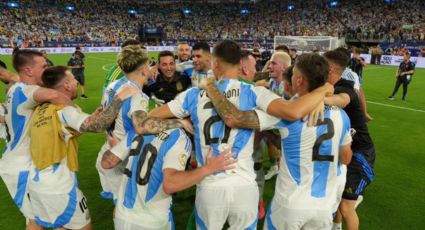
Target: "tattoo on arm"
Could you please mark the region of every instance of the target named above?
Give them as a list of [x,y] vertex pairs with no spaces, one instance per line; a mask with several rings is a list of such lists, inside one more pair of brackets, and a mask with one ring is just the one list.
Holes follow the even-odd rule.
[[85,120],[80,128],[80,132],[84,132],[88,131],[95,132],[101,132],[105,130],[115,119],[119,112],[122,105],[122,101],[118,98],[114,98],[114,99],[109,107],[105,110],[99,113],[96,113],[92,115]]
[[133,124],[136,129],[136,132],[141,135],[146,134],[157,134],[164,131],[171,129],[178,128],[183,128],[183,124],[177,119],[165,119],[150,117],[148,117],[146,112],[142,111],[137,111],[132,114],[133,120]]
[[259,120],[257,115],[255,111],[251,110],[252,111],[241,111],[234,105],[228,100],[224,96],[213,83],[209,83],[207,87],[207,93],[219,115],[225,122],[229,126],[233,128],[244,128],[259,129],[260,127]]

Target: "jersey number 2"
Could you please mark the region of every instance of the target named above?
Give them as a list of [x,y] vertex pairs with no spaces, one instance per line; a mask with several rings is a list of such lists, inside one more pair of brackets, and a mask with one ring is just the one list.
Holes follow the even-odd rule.
[[332,120],[328,118],[325,118],[324,121],[318,120],[317,125],[317,126],[326,125],[327,127],[327,132],[319,136],[316,140],[313,147],[313,151],[312,160],[315,161],[328,161],[332,162],[334,160],[334,156],[332,155],[320,155],[319,152],[320,147],[323,142],[330,139],[334,136],[334,126]]
[[[138,154],[139,153],[141,154],[137,163],[136,175],[138,175],[136,181],[139,185],[143,186],[147,184],[148,184],[152,169],[156,159],[158,151],[157,151],[156,147],[149,143],[144,147],[141,153],[140,152],[144,142],[143,136],[139,135],[136,140],[139,142],[136,148],[137,149],[132,149],[130,153],[130,156],[134,156]],[[130,177],[132,173],[129,169],[125,169],[125,174]],[[143,177],[141,176],[142,168],[147,167],[145,174]],[[150,155],[148,159],[148,154]]]

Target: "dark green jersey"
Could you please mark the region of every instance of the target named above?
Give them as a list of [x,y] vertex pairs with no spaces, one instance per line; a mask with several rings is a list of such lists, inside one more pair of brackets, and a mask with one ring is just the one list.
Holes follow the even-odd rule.
[[124,73],[118,65],[113,65],[109,70],[105,78],[104,86],[103,87],[105,88],[112,82],[116,80],[118,80],[124,77],[125,75]]

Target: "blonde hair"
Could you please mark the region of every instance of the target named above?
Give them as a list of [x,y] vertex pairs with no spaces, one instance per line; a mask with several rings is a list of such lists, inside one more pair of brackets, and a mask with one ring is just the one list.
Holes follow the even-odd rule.
[[125,47],[121,49],[121,51],[117,56],[117,62],[119,66],[123,71],[125,73],[130,73],[136,70],[141,66],[145,64],[147,64],[148,59],[148,55],[146,50],[142,49],[139,45],[129,45]]
[[285,52],[277,51],[279,52],[274,52],[272,56],[272,57],[276,56],[277,57],[281,60],[281,63],[286,65],[287,67],[291,65],[291,57]]

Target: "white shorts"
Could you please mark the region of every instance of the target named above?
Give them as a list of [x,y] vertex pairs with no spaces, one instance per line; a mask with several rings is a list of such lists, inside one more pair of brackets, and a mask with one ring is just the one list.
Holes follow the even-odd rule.
[[44,194],[29,190],[32,208],[34,213],[36,223],[41,226],[47,228],[56,228],[63,227],[69,229],[80,229],[91,223],[89,211],[87,205],[87,201],[85,197],[75,184],[70,193],[68,194]]
[[337,181],[337,198],[336,202],[333,206],[333,212],[335,212],[338,210],[340,202],[341,202],[343,193],[345,188],[346,180],[347,166],[345,165],[341,165],[341,174],[338,176]]
[[[155,228],[156,227],[149,227],[135,224],[124,220],[119,218],[114,218],[114,224],[115,230],[170,230],[174,229],[174,224],[171,219],[170,221],[169,221],[163,226]],[[144,220],[140,220],[141,224],[143,221]]]
[[111,169],[106,169],[102,168],[101,163],[103,155],[106,150],[108,150],[109,146],[108,144],[104,144],[101,149],[99,153],[96,162],[96,166],[95,164],[97,171],[98,171],[100,180],[103,191],[101,192],[101,196],[108,199],[112,199],[114,200],[118,199],[118,194],[122,179],[125,166],[126,165],[122,162],[118,165],[115,167]]
[[256,229],[258,217],[258,213],[259,191],[256,183],[240,186],[218,186],[198,185],[197,188],[195,206],[195,217],[197,229],[220,230],[222,229],[227,220],[229,224],[229,229],[239,230],[242,229]]
[[28,195],[28,185],[27,187],[29,176],[29,171],[22,171],[18,174],[12,174],[2,173],[1,176],[13,200],[20,210],[24,216],[28,219],[35,219],[33,214],[32,209]]
[[306,230],[315,230],[332,229],[333,220],[332,215],[332,211],[318,210],[305,210],[289,209],[279,205],[273,199],[267,213],[265,222],[264,223],[264,230],[271,229],[299,230],[301,229]]

